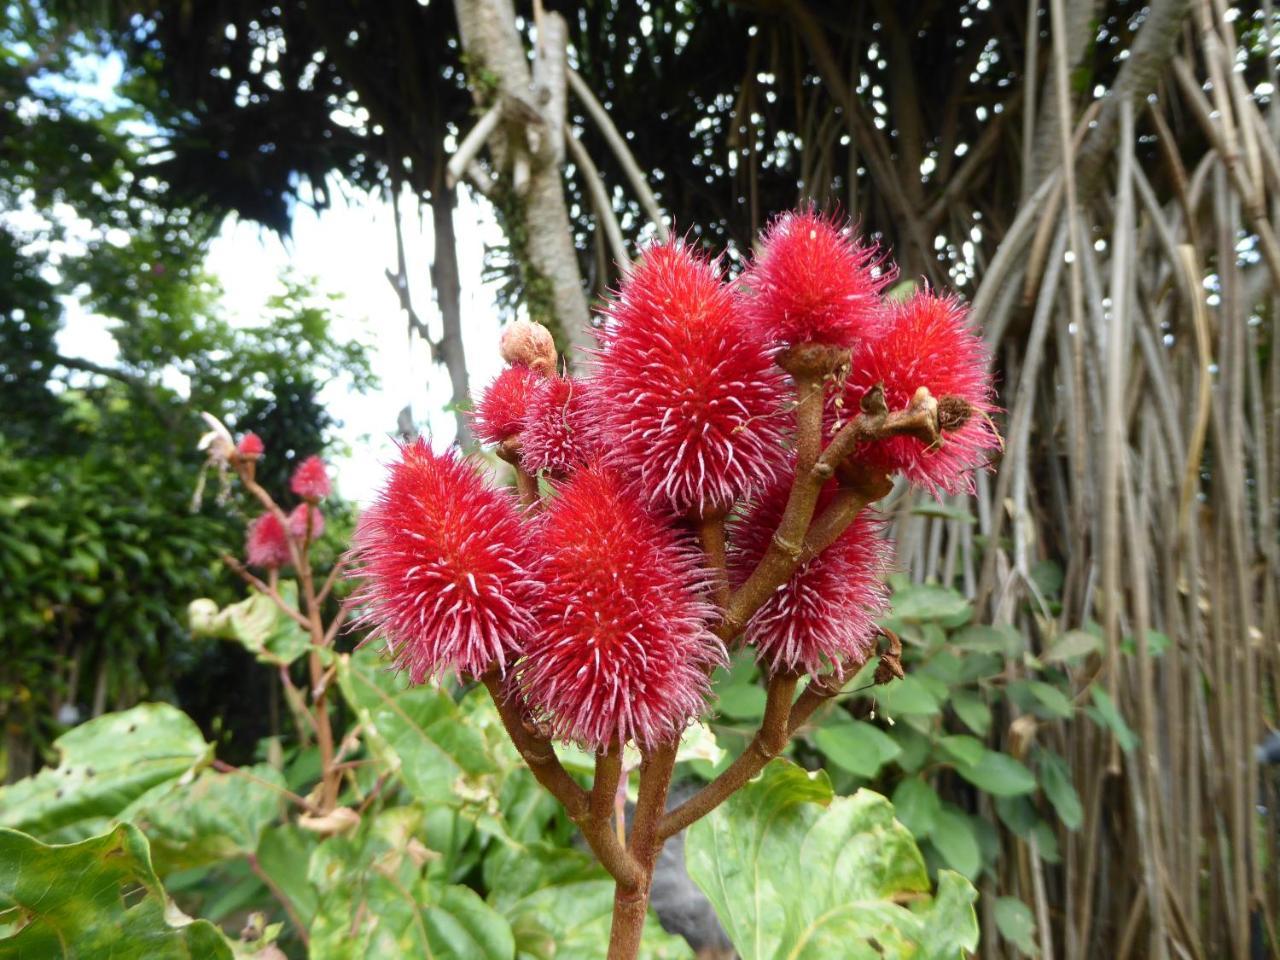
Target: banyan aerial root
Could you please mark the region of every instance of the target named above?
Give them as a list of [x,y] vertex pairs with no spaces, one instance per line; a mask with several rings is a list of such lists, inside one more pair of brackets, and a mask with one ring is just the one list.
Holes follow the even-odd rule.
[[[753,261],[732,281],[720,263],[679,238],[644,249],[599,317],[597,348],[567,375],[546,329],[524,319],[507,326],[500,346],[507,367],[474,404],[475,433],[515,469],[516,489],[496,488],[479,466],[452,449],[437,453],[423,440],[404,446],[379,495],[360,520],[351,559],[359,618],[415,684],[449,675],[487,685],[516,747],[537,779],[561,802],[617,885],[609,957],[632,958],[638,950],[654,863],[665,839],[717,806],[777,755],[804,720],[880,650],[890,549],[870,504],[890,491],[895,474],[935,495],[967,490],[999,444],[987,352],[956,298],[924,289],[898,301],[885,296],[897,272],[885,254],[833,217],[804,209],[780,216],[761,237]],[[671,812],[665,801],[681,732],[715,706],[714,671],[738,645],[753,651],[768,685],[765,716],[752,743],[718,778]],[[622,747],[629,743],[641,751],[639,798],[628,836],[614,823]],[[596,781],[587,789],[562,769],[552,749],[555,741],[573,742],[596,753]],[[249,561],[284,562],[280,518],[267,514],[249,534]],[[307,508],[328,489],[301,468],[294,488]],[[896,673],[890,648],[877,679]],[[306,514],[284,522],[305,532]]]

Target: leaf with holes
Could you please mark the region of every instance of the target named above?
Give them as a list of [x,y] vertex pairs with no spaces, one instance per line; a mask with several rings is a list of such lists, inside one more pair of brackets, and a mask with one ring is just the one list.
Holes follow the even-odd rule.
[[123,712],[103,715],[70,730],[54,742],[59,754],[58,765],[0,790],[0,825],[40,836],[83,820],[116,816],[131,803],[156,786],[189,774],[208,760],[212,752],[193,720],[169,704],[144,704]]
[[74,844],[50,846],[17,831],[0,828],[0,921],[6,922],[11,935],[0,939],[0,960],[68,960],[99,957],[114,960],[231,960],[232,952],[221,932],[207,921],[187,918],[170,903],[151,864],[146,840],[136,827],[123,823],[109,833]]

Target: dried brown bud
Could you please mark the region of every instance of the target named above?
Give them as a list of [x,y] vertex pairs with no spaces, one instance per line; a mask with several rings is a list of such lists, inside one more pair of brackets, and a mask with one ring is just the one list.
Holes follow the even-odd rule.
[[552,376],[556,369],[556,350],[551,333],[543,325],[524,319],[519,319],[510,324],[503,332],[500,341],[500,353],[504,361],[514,366],[525,366],[544,376]]
[[940,431],[949,432],[961,429],[973,415],[973,406],[961,396],[949,395],[938,399],[938,423]]

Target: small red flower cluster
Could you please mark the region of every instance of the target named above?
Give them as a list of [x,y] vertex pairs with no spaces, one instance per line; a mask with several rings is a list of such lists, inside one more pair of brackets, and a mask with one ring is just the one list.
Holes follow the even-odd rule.
[[[301,462],[295,469],[290,482],[291,489],[303,500],[282,520],[277,512],[264,512],[249,523],[246,532],[245,555],[249,565],[275,570],[293,563],[290,542],[300,548],[322,536],[325,528],[325,516],[317,504],[331,493],[327,464],[317,455],[312,455]],[[236,455],[256,460],[264,454],[264,445],[256,434],[248,432],[236,444]]]
[[[643,746],[672,742],[706,706],[711,669],[725,658],[715,631],[714,582],[692,533],[695,524],[728,520],[730,584],[744,583],[769,548],[794,483],[794,387],[778,364],[781,352],[813,345],[838,351],[843,365],[824,381],[829,437],[878,385],[890,410],[900,410],[926,394],[963,413],[947,420],[937,407],[943,437],[932,445],[912,434],[864,443],[849,459],[875,473],[897,473],[935,494],[963,490],[999,440],[987,414],[994,410],[986,349],[965,322],[960,302],[925,291],[894,304],[883,296],[895,270],[873,245],[857,241],[845,223],[806,210],[782,215],[763,236],[753,261],[736,283],[727,281],[719,264],[680,240],[651,246],[630,269],[604,314],[584,377],[560,374],[549,332],[523,320],[504,333],[501,353],[509,365],[478,399],[473,418],[477,436],[550,492],[539,497],[535,482],[524,482],[524,503],[485,482],[476,467],[452,451],[437,455],[422,441],[405,447],[382,494],[361,519],[355,548],[365,623],[373,628],[416,682],[451,671],[463,678],[502,675],[531,718],[560,738],[598,749],[634,740]],[[864,513],[825,550],[803,562],[751,618],[742,635],[767,670],[816,674],[873,649],[890,551],[878,521]],[[819,495],[819,510],[834,496],[835,480]]]

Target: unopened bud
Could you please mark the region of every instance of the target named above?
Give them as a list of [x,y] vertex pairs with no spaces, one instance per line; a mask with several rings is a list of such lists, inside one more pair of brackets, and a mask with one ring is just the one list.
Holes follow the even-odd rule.
[[554,375],[556,368],[556,351],[551,332],[541,324],[520,318],[511,324],[503,331],[500,341],[500,353],[504,361],[513,366],[525,366],[544,376]]

